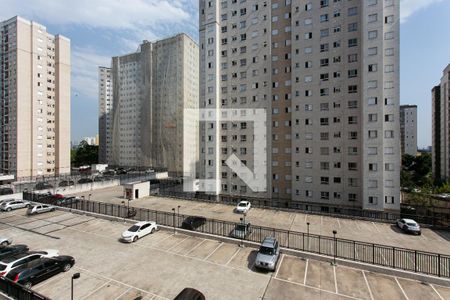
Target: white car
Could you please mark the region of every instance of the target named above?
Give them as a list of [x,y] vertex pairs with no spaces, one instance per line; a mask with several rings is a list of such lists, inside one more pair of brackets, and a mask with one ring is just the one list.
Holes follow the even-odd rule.
[[11,237],[0,236],[0,245],[2,246],[6,246],[12,244],[13,240]]
[[15,200],[13,201],[5,202],[1,203],[0,208],[3,211],[10,211],[16,209],[24,208],[27,207],[31,207],[31,203],[27,201],[21,200]]
[[48,258],[54,257],[59,255],[59,252],[57,250],[47,249],[49,250],[37,251],[31,251],[9,256],[3,259],[0,263],[0,277],[6,276],[11,270],[24,264],[43,257]]
[[421,235],[421,229],[419,224],[415,221],[411,219],[398,219],[396,223],[398,227],[407,233],[412,233],[416,234]]
[[122,233],[122,240],[126,242],[134,242],[148,234],[153,233],[158,229],[157,226],[156,222],[150,221],[143,221],[135,224],[126,231]]
[[235,209],[236,212],[241,213],[246,213],[250,210],[251,206],[251,205],[249,201],[240,201]]
[[55,211],[55,207],[50,205],[42,204],[36,204],[38,205],[33,205],[33,206],[28,208],[27,213],[29,215],[38,214],[48,212]]

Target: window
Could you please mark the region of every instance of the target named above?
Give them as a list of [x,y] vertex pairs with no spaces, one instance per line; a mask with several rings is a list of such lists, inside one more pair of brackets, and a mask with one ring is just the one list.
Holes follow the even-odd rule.
[[369,171],[374,172],[378,171],[377,170],[377,164],[375,163],[369,163]]
[[369,130],[368,133],[368,137],[372,139],[377,138],[377,130]]
[[357,31],[357,23],[349,23],[348,26],[348,32],[353,32]]
[[320,22],[328,22],[328,14],[323,14],[321,15],[320,16]]
[[376,22],[377,20],[378,15],[376,14],[370,14],[368,17],[368,22],[371,23]]
[[348,16],[353,16],[357,15],[357,7],[352,7],[348,9]]
[[370,47],[372,48],[368,48],[368,55],[371,56],[377,55],[377,47]]
[[388,204],[394,204],[394,197],[392,196],[385,196],[385,203]]
[[378,31],[376,30],[372,30],[374,31],[369,31],[368,34],[368,38],[371,39],[376,39],[378,35]]

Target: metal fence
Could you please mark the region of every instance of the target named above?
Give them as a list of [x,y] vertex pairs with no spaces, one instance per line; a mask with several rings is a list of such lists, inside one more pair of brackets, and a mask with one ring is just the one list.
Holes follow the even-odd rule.
[[[450,278],[450,256],[442,254],[421,251],[384,245],[351,240],[319,235],[252,225],[252,231],[244,240],[260,243],[267,236],[276,237],[282,247],[325,255],[345,259],[377,265],[443,277]],[[133,214],[131,214],[126,205],[121,205],[78,199],[63,206],[64,207],[116,217],[132,219],[138,221],[150,220],[155,221],[159,224],[176,228],[180,228],[184,219],[189,216],[182,214],[165,212],[141,208],[132,207]],[[237,224],[232,222],[212,219],[206,219],[206,223],[196,230],[209,234],[229,237]],[[29,200],[48,203],[52,200],[36,194],[26,193],[23,195]]]
[[275,198],[245,197],[237,195],[211,195],[203,193],[190,193],[182,191],[182,186],[172,181],[162,181],[157,185],[152,186],[158,188],[158,192],[161,196],[170,197],[186,200],[220,203],[231,205],[235,205],[240,201],[250,201],[252,207],[267,208],[274,208],[301,211],[303,212],[330,216],[334,216],[367,219],[392,222],[400,218],[412,218],[422,224],[443,227],[450,227],[450,213],[444,213],[440,211],[412,205],[402,205],[401,213],[373,211],[363,210],[357,207],[326,205],[328,204],[319,204],[302,201],[293,201],[289,199]]
[[21,285],[15,283],[7,278],[1,278],[0,281],[0,291],[1,291],[6,294],[10,297],[14,299],[23,300],[50,300],[50,298],[48,298],[42,295],[31,290],[25,288]]

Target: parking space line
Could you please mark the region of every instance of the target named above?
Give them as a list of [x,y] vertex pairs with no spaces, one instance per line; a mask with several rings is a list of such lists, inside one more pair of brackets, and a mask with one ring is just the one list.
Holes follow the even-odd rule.
[[116,300],[118,299],[127,293],[133,288],[130,287],[118,296],[115,298],[113,299]]
[[171,252],[172,249],[178,246],[182,243],[189,238],[191,237],[187,236],[185,237],[187,238],[185,238],[178,243],[177,243],[169,248],[168,250],[167,248],[167,252]]
[[309,262],[309,259],[306,259],[305,272],[304,276],[304,280],[303,284],[306,285],[307,274]]
[[394,278],[403,294],[406,299],[406,300],[410,300],[409,299],[401,285],[397,278],[398,277],[394,277]]
[[366,276],[364,271],[362,270],[361,269],[365,282],[369,292],[370,298],[372,300],[374,300],[374,297],[369,284]]
[[341,228],[341,224],[340,223],[339,218],[336,218],[339,228]]
[[279,271],[281,267],[283,260],[285,256],[283,253],[281,256],[281,259],[277,269],[275,273],[274,277],[277,277]]
[[196,249],[207,240],[205,239],[204,239],[196,245],[190,250],[185,254],[188,255]]
[[380,234],[380,230],[379,230],[374,222],[371,222],[372,224],[375,228],[378,234],[379,232]]
[[334,279],[335,287],[335,291],[337,295],[338,293],[338,288],[337,281],[336,270],[336,266],[333,266]]
[[97,276],[105,279],[119,284],[124,286],[138,290],[145,293],[165,299],[169,300],[171,299],[161,296],[157,295],[153,293],[139,288],[123,282],[121,282],[112,278],[107,277],[98,273],[85,269],[81,267],[75,266],[74,268],[81,270],[81,271],[93,274]]
[[232,256],[227,262],[225,265],[228,265],[237,254],[239,253],[242,248],[238,248]]
[[[56,279],[58,279],[62,277],[63,274],[61,273],[48,279],[43,282],[40,283],[35,286],[35,287],[40,288],[46,285],[51,282],[56,281]],[[61,275],[61,276],[57,276],[60,275]]]
[[432,284],[429,284],[430,288],[431,287],[441,300],[445,300],[435,288]]
[[277,280],[288,283],[304,287],[320,291],[322,293],[327,293],[337,295],[343,298],[345,298],[357,300],[361,300],[362,299],[358,298],[347,295],[336,293],[332,291],[322,289],[317,287],[306,285],[296,282],[278,278],[274,278],[272,279]]
[[82,299],[86,299],[102,288],[111,282],[111,280],[109,280],[104,283],[105,284],[100,285],[100,286],[89,293],[81,298]]
[[205,258],[203,260],[205,261],[219,249],[223,244],[223,242],[220,242],[218,246]]
[[155,246],[156,246],[164,241],[169,238],[173,236],[175,234],[172,233],[170,234],[164,238],[156,242]]

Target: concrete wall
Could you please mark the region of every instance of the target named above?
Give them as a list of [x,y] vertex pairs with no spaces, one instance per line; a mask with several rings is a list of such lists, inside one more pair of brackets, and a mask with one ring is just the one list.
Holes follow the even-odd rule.
[[16,194],[4,195],[0,196],[0,202],[1,200],[10,199],[23,199],[23,193],[14,193]]

